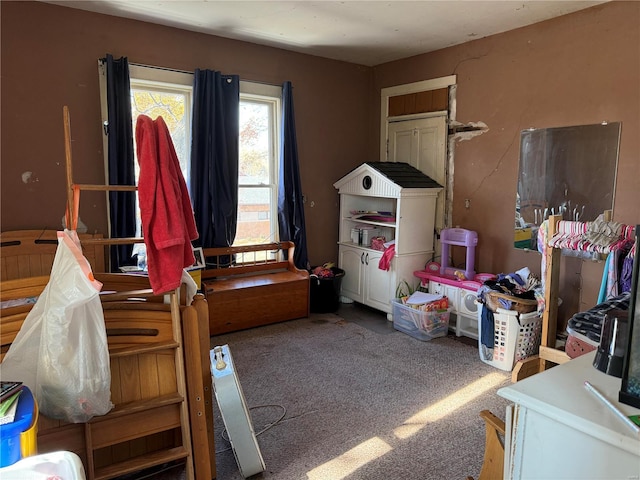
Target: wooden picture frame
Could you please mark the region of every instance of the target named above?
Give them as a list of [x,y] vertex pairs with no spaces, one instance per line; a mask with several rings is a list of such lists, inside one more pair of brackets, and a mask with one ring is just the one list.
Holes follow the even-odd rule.
[[195,259],[195,263],[193,264],[192,268],[203,268],[203,270],[206,266],[205,259],[202,247],[193,247],[193,251]]

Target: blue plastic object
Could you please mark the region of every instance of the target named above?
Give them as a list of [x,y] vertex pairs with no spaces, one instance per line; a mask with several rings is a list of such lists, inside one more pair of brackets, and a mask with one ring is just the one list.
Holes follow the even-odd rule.
[[10,466],[22,458],[21,451],[20,434],[30,428],[32,424],[35,408],[35,404],[33,396],[30,390],[24,385],[19,398],[14,422],[0,425],[0,467]]
[[474,265],[475,259],[475,249],[478,239],[477,232],[460,228],[442,229],[440,236],[441,246],[441,258],[442,262],[440,270],[441,275],[445,275],[454,276],[456,272],[461,270],[449,266],[449,245],[466,247],[466,259],[464,273],[466,280],[473,280],[475,275]]

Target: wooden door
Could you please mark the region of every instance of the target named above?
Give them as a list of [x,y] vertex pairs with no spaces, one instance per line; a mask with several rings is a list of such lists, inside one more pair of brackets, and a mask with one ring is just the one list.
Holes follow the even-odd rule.
[[447,177],[446,142],[447,133],[446,116],[432,117],[388,122],[388,161],[395,162],[404,162],[408,163],[424,173],[445,188],[439,193],[436,208],[436,219],[435,224],[437,231],[445,227],[445,199],[450,195],[446,194],[448,181]]

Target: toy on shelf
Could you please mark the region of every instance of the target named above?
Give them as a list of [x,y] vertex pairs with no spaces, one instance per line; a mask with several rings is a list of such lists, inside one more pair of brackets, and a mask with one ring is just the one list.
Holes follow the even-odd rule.
[[[442,230],[440,235],[442,264],[440,268],[440,275],[454,276],[460,280],[473,280],[475,276],[474,264],[475,260],[475,249],[478,239],[477,232],[460,228],[451,228]],[[466,252],[465,269],[460,269],[449,266],[449,245],[466,247]]]

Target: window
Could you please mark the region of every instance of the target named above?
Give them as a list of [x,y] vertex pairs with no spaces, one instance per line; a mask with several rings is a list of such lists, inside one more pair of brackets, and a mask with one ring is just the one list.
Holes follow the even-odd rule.
[[[281,87],[240,81],[239,193],[237,234],[233,245],[242,245],[274,241],[278,239],[277,216],[278,170]],[[190,185],[191,116],[193,74],[130,64],[131,101],[134,132],[138,115],[145,114],[154,119],[161,115],[169,128],[186,183]],[[103,99],[103,116],[106,121],[106,99]],[[136,180],[139,173],[138,164],[135,160]],[[138,236],[141,230],[138,213]]]
[[241,82],[240,106],[239,185],[238,220],[236,238],[233,245],[243,245],[268,242],[277,240],[277,206],[278,156],[280,101],[280,87],[253,84],[246,82]]
[[[170,132],[183,175],[188,186],[189,185],[190,173],[192,83],[192,75],[183,73],[138,66],[130,66],[131,109],[135,143],[135,128],[138,116],[144,114],[154,119],[162,115]],[[141,236],[141,228],[140,215],[138,209],[137,218],[136,236]],[[135,168],[136,184],[139,174],[139,166],[137,160],[134,162]]]

